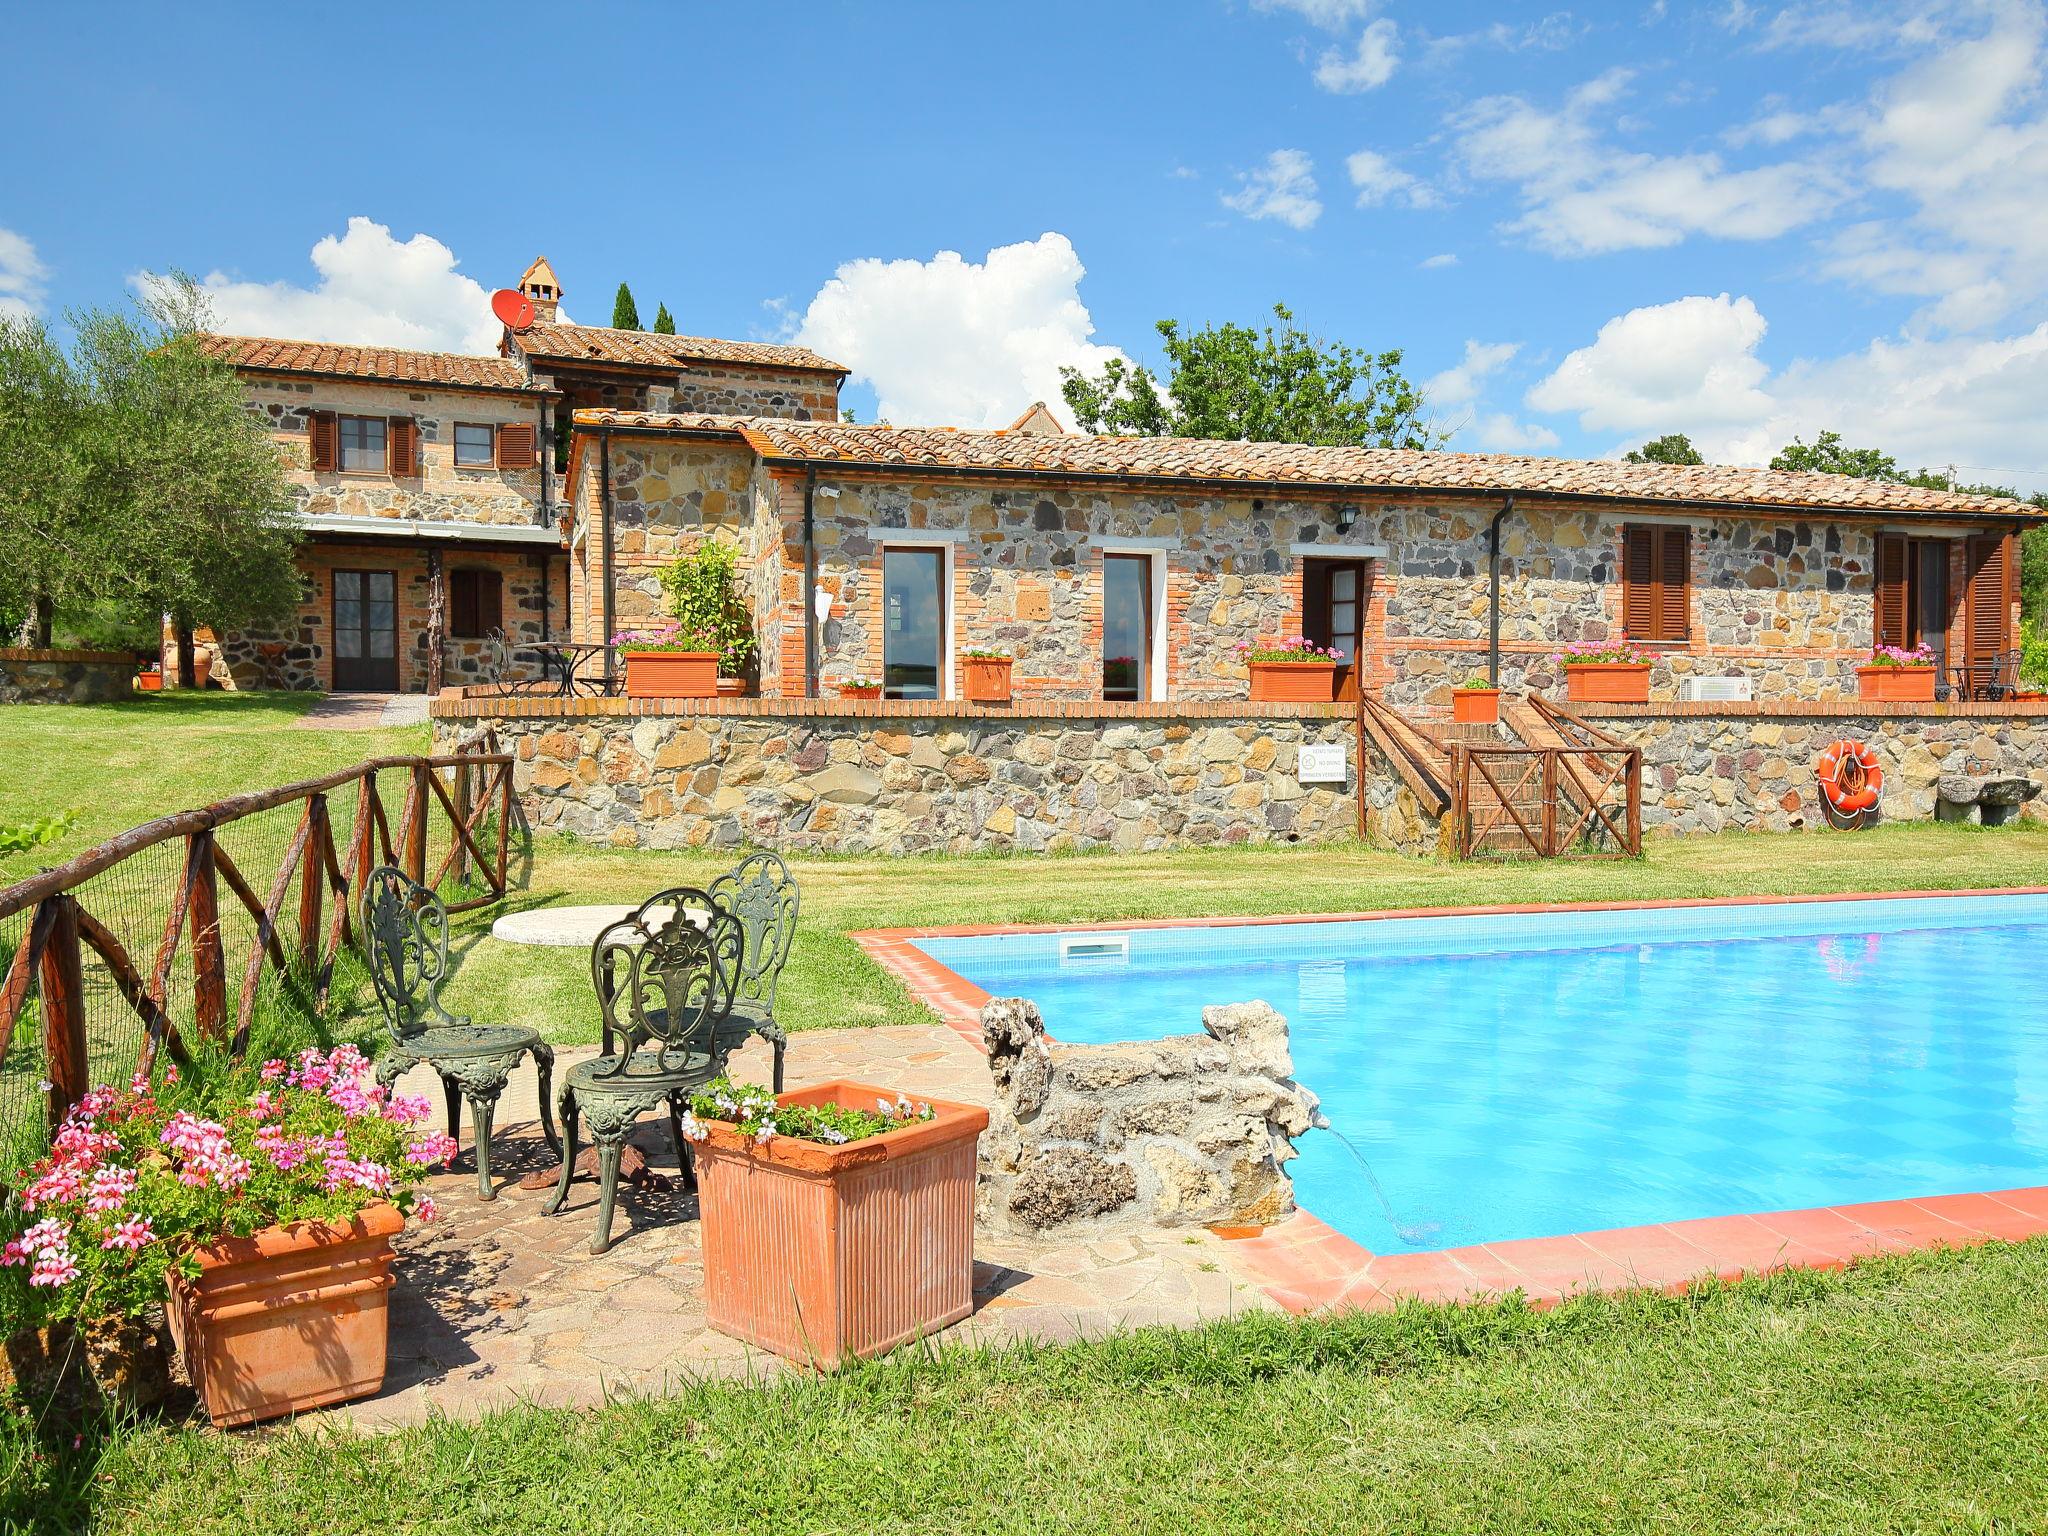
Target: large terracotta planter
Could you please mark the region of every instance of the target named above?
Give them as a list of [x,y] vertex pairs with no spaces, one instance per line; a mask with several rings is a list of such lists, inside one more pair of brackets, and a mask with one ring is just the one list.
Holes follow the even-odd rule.
[[624,651],[627,696],[631,698],[714,698],[718,694],[717,652],[667,652]]
[[1329,661],[1250,661],[1248,665],[1250,673],[1250,697],[1253,702],[1308,702],[1327,703],[1334,699],[1337,664]]
[[966,699],[972,702],[993,703],[1009,702],[1012,694],[1012,658],[968,658],[962,658],[963,691]]
[[164,680],[163,675],[160,671],[144,671],[137,674],[135,684],[138,691],[151,692],[162,692]]
[[1572,702],[1595,703],[1648,703],[1651,666],[1646,663],[1590,662],[1565,665],[1568,699]]
[[[851,1357],[871,1357],[961,1320],[972,1310],[972,1246],[977,1137],[990,1121],[984,1108],[933,1100],[935,1120],[839,1147],[779,1136],[760,1146],[729,1125],[705,1121],[706,1138],[696,1144],[707,1321],[719,1331],[804,1363],[828,1369]],[[873,1108],[877,1098],[895,1102],[895,1090],[837,1080],[780,1095],[779,1102]]]
[[306,1221],[268,1228],[247,1238],[227,1238],[196,1253],[202,1272],[195,1282],[172,1276],[168,1312],[171,1331],[192,1382],[216,1426],[243,1425],[375,1394],[385,1378],[393,1237],[404,1223],[397,1208],[381,1203],[365,1209],[346,1226]]
[[1495,688],[1476,689],[1468,688],[1454,688],[1452,696],[1453,721],[1457,723],[1488,724],[1498,723],[1500,690]]
[[1936,669],[1932,667],[1902,667],[1866,666],[1858,668],[1859,697],[1873,701],[1898,702],[1932,702],[1935,696]]

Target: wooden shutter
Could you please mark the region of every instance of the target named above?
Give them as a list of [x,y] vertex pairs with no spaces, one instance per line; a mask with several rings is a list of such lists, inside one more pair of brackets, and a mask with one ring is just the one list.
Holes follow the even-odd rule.
[[1690,529],[1681,526],[1633,525],[1624,526],[1622,555],[1623,627],[1627,637],[1638,641],[1675,643],[1687,640],[1689,632]]
[[328,411],[316,411],[308,414],[308,422],[311,466],[314,471],[331,471],[337,468],[338,433],[336,412]]
[[502,629],[502,577],[498,571],[479,571],[474,573],[476,578],[477,633],[481,636],[488,636]]
[[1973,538],[1968,542],[1966,603],[1967,659],[1971,666],[1988,665],[2012,646],[2011,595],[2013,565],[2010,535]]
[[1329,562],[1319,559],[1303,559],[1303,619],[1301,633],[1317,645],[1330,645],[1329,600]]
[[390,417],[388,421],[387,454],[388,471],[395,478],[413,477],[419,473],[419,463],[416,422],[410,417]]
[[496,430],[496,465],[501,470],[518,470],[532,468],[535,462],[537,435],[535,426],[530,423],[501,424]]
[[1908,600],[1909,542],[1903,535],[1878,536],[1876,551],[1876,582],[1874,612],[1874,645],[1905,647],[1908,634]]
[[449,633],[457,637],[476,637],[482,633],[478,626],[478,599],[477,572],[469,569],[457,569],[449,572]]

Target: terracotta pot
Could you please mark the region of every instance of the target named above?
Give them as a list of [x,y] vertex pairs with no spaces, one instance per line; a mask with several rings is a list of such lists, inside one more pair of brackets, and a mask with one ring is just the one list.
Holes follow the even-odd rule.
[[1565,665],[1569,701],[1574,702],[1597,703],[1648,703],[1651,666],[1647,663],[1592,662]]
[[1936,669],[1930,666],[1916,667],[1863,666],[1858,668],[1859,697],[1873,701],[1906,702],[1932,702],[1935,696]]
[[719,676],[716,682],[717,696],[721,698],[734,698],[746,696],[747,691],[746,678]]
[[857,686],[841,684],[838,688],[842,698],[861,700],[879,700],[882,696],[882,687],[878,684],[867,686]]
[[[977,1137],[990,1120],[983,1108],[932,1100],[937,1116],[932,1121],[839,1147],[780,1136],[759,1147],[730,1125],[705,1122],[706,1139],[696,1144],[707,1320],[715,1329],[790,1358],[827,1369],[851,1357],[872,1357],[964,1318],[972,1310],[972,1249]],[[877,1098],[895,1102],[896,1091],[854,1082],[837,1081],[782,1094],[780,1104],[835,1104],[873,1109]]]
[[712,698],[718,696],[717,652],[628,651],[623,652],[626,675],[626,695],[631,698]]
[[1452,698],[1453,720],[1458,723],[1497,723],[1499,718],[1499,702],[1501,690],[1494,688],[1462,688],[1454,688]]
[[183,1357],[187,1373],[216,1426],[237,1426],[376,1394],[385,1376],[393,1237],[404,1222],[396,1207],[381,1203],[365,1209],[348,1225],[302,1222],[270,1227],[247,1238],[227,1238],[195,1253],[203,1273],[194,1282],[172,1275],[168,1312],[172,1336]]
[[139,672],[136,677],[136,687],[139,691],[150,692],[162,691],[163,685],[163,674],[159,671]]
[[1250,699],[1255,702],[1330,702],[1334,699],[1337,664],[1332,661],[1253,661],[1248,663],[1250,674]]
[[969,657],[962,660],[964,698],[972,702],[995,703],[1007,702],[1011,698],[1013,661],[1009,658],[994,659]]

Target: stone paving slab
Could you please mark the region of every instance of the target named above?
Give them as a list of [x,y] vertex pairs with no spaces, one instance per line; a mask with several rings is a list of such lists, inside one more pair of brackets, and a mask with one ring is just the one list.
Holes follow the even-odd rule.
[[[409,1226],[400,1237],[386,1386],[379,1396],[329,1413],[369,1428],[418,1422],[432,1412],[468,1417],[520,1400],[559,1406],[596,1405],[610,1393],[657,1393],[684,1378],[776,1375],[790,1368],[778,1359],[708,1329],[704,1321],[701,1255],[695,1196],[683,1193],[663,1120],[649,1117],[634,1138],[667,1188],[622,1191],[611,1252],[594,1258],[585,1251],[595,1222],[596,1186],[579,1180],[560,1216],[540,1215],[546,1191],[521,1191],[518,1178],[552,1163],[537,1124],[537,1080],[529,1065],[507,1086],[493,1148],[494,1202],[478,1200],[467,1124],[461,1163],[431,1181],[441,1220]],[[1175,1231],[1061,1242],[977,1235],[974,1314],[938,1337],[971,1342],[1086,1339],[1145,1324],[1187,1325],[1275,1305],[1227,1242],[1205,1231]],[[938,1025],[799,1033],[789,1043],[791,1085],[849,1077],[926,1096],[987,1104],[992,1089],[984,1058],[953,1029]],[[734,1075],[742,1081],[768,1081],[771,1056],[758,1042],[735,1058]],[[432,1075],[420,1070],[401,1080],[402,1089],[441,1099]],[[559,1051],[557,1072],[595,1052],[587,1047]]]

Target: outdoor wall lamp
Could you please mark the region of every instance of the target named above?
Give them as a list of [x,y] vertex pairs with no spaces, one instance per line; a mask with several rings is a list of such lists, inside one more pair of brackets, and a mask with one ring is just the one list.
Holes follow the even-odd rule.
[[1335,508],[1335,529],[1341,535],[1348,533],[1356,523],[1358,516],[1358,508],[1349,504],[1341,504]]

